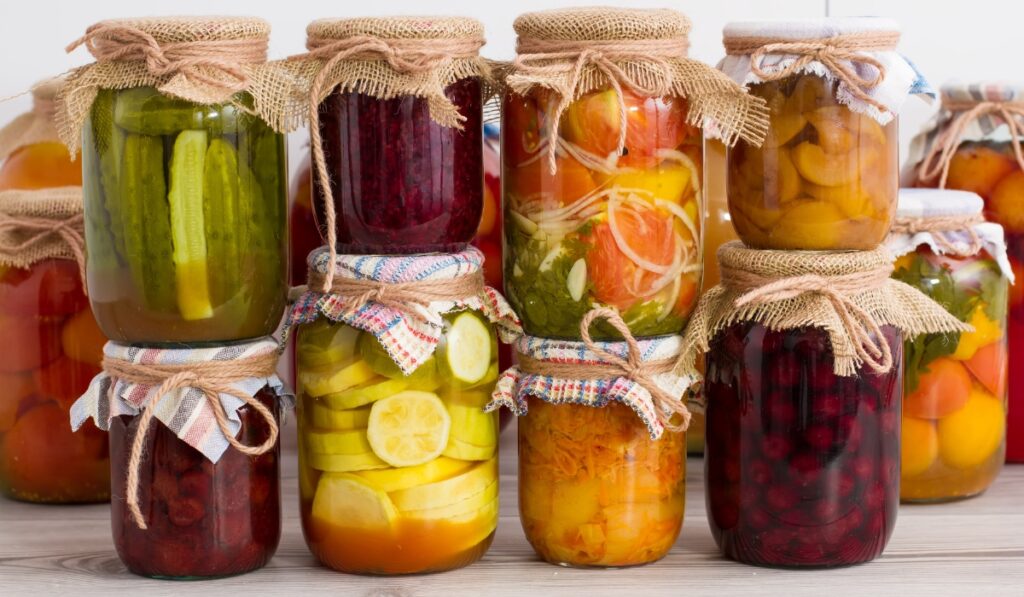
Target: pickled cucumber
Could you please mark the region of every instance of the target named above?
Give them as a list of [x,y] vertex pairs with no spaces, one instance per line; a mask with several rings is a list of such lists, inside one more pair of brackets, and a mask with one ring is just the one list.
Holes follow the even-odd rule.
[[150,135],[174,135],[183,130],[196,129],[205,129],[215,135],[229,134],[237,131],[239,110],[230,104],[222,106],[207,106],[164,95],[153,87],[140,87],[123,90],[118,92],[113,112],[115,124],[129,132]]
[[207,248],[204,221],[203,176],[207,145],[207,132],[202,130],[186,130],[179,133],[175,141],[170,167],[170,187],[169,194],[171,233],[173,241],[173,257],[176,275],[178,306],[184,320],[208,319],[214,315],[208,285]]
[[210,295],[213,305],[218,306],[228,301],[242,290],[240,282],[240,244],[236,232],[244,225],[239,219],[239,191],[238,156],[233,146],[224,139],[216,138],[211,140],[206,152],[203,180],[203,200],[205,235],[209,266],[216,274],[209,279]]
[[109,229],[115,251],[125,260],[129,260],[126,252],[124,227],[122,213],[124,208],[120,181],[122,174],[125,135],[123,131],[115,125],[113,117],[115,90],[100,90],[93,104],[90,119],[90,128],[93,135],[93,143],[98,157],[100,178],[103,194],[101,205],[106,209],[109,220]]
[[419,366],[410,374],[406,376],[378,340],[371,334],[365,332],[360,335],[358,343],[359,355],[377,374],[394,379],[404,378],[412,385],[431,385],[436,380],[438,372],[437,359],[432,355]]
[[[83,196],[87,259],[89,268],[95,269],[114,270],[120,265],[118,255],[114,247],[110,226],[110,219],[104,206],[104,192],[101,182],[99,162],[96,152],[83,152],[82,162],[83,172]],[[87,125],[83,131],[83,146],[95,143],[92,125]]]

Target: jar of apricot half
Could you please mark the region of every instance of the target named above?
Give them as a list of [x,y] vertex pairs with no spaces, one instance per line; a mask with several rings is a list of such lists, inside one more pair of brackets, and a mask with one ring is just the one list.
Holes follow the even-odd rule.
[[[766,140],[761,147],[741,141],[728,153],[728,193],[730,213],[741,241],[754,248],[796,250],[863,250],[875,248],[883,241],[894,219],[898,182],[897,108],[916,76],[912,68],[893,51],[899,34],[889,21],[878,19],[823,20],[797,24],[737,23],[725,27],[727,57],[720,67],[768,103],[770,121]],[[850,79],[842,69],[860,69],[868,83],[860,84]],[[835,47],[842,48],[847,54],[830,55]]]

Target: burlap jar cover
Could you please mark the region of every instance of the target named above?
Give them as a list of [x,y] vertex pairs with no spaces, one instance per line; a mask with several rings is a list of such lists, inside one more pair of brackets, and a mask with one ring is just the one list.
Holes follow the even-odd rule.
[[1000,83],[952,83],[941,87],[941,109],[936,115],[911,142],[904,180],[908,185],[917,183],[945,188],[952,158],[962,143],[970,141],[1008,142],[1019,167],[1024,171],[1024,152],[1020,143],[1024,135],[1024,88]]
[[[308,255],[309,284],[298,289],[301,293],[287,318],[285,341],[296,325],[313,322],[322,317],[372,334],[385,349],[396,365],[407,375],[412,373],[434,353],[444,332],[444,314],[474,309],[496,326],[499,339],[510,344],[523,333],[518,317],[500,293],[484,284],[482,267],[484,256],[475,246],[454,254],[430,254],[407,256],[337,255],[327,247],[322,247]],[[324,277],[333,275],[329,291],[324,293]]]
[[[100,429],[108,430],[112,419],[122,415],[141,416],[128,460],[127,493],[126,499],[134,520],[144,530],[146,526],[138,501],[140,468],[146,455],[145,437],[154,418],[173,432],[180,439],[203,454],[210,462],[217,463],[227,449],[232,448],[253,456],[265,453],[276,446],[279,432],[276,414],[263,405],[255,396],[262,388],[267,387],[277,395],[282,411],[291,407],[293,399],[275,373],[279,357],[279,344],[272,339],[267,338],[243,344],[198,348],[145,348],[109,342],[104,347],[103,372],[93,379],[88,389],[72,406],[70,412],[72,429],[78,430],[90,417]],[[242,425],[238,411],[244,407],[252,408],[264,419],[270,431],[267,440],[259,446],[248,446],[235,439]]]
[[943,332],[963,332],[972,330],[914,287],[891,278],[893,258],[884,247],[864,252],[811,252],[756,250],[747,248],[737,240],[721,245],[718,253],[722,282],[702,297],[686,331],[682,367],[685,372],[694,372],[695,355],[709,351],[711,340],[721,331],[734,324],[753,321],[773,330],[787,330],[811,327],[823,328],[828,334],[834,359],[834,374],[850,377],[863,368],[875,373],[886,373],[893,365],[892,350],[880,331],[881,326],[894,326],[906,336]]
[[[270,25],[262,19],[243,17],[161,17],[101,21],[89,27],[84,36],[68,45],[68,53],[83,45],[97,61],[71,70],[57,99],[57,122],[60,138],[73,151],[80,143],[81,130],[99,90],[151,86],[166,95],[204,105],[231,103],[242,110],[255,113],[278,131],[285,131],[286,109],[292,96],[297,93],[294,78],[278,63],[266,62]],[[245,92],[253,98],[251,107],[240,102],[238,94]]]
[[884,125],[891,121],[909,94],[934,95],[932,89],[912,64],[895,51],[901,34],[897,24],[893,20],[877,18],[827,18],[796,21],[740,22],[727,24],[723,33],[723,41],[727,55],[718,66],[733,80],[744,86],[783,79],[803,73],[838,82],[836,99],[854,112],[868,114]]
[[1012,283],[1015,278],[1009,261],[1003,228],[999,224],[985,221],[982,213],[985,202],[976,194],[964,190],[923,189],[901,189],[895,222],[885,244],[890,253],[896,258],[914,251],[920,246],[927,246],[933,253],[965,257],[975,256],[984,251],[997,263],[1001,271]]
[[[517,94],[526,94],[535,89],[547,89],[559,99],[548,132],[557,131],[561,116],[571,103],[589,92],[609,86],[617,92],[621,111],[626,110],[623,88],[644,97],[677,97],[685,99],[689,104],[688,123],[699,127],[710,121],[709,131],[730,145],[739,138],[759,146],[768,130],[767,111],[764,100],[746,94],[740,87],[709,66],[687,57],[690,21],[684,14],[668,9],[641,10],[599,7],[562,9],[522,14],[515,20],[514,28],[518,36],[516,59],[503,68],[502,83]],[[620,154],[624,144],[627,119],[623,116],[618,148]],[[554,171],[557,146],[549,144],[549,162]]]
[[[40,261],[53,258],[76,260],[84,283],[85,258],[83,205],[81,186],[34,189],[11,189],[0,191],[0,266],[27,268]],[[54,98],[61,84],[61,80],[53,79],[33,87],[33,110],[17,117],[0,131],[0,161],[5,160],[20,148],[39,143],[60,142],[54,123]]]
[[[573,404],[600,408],[611,402],[619,402],[631,408],[647,428],[652,440],[658,440],[666,430],[678,432],[688,429],[691,416],[682,397],[700,379],[697,373],[680,374],[677,367],[683,353],[683,336],[673,335],[636,340],[617,312],[607,308],[598,308],[589,312],[580,323],[581,341],[560,340],[523,336],[514,345],[518,363],[500,375],[486,410],[490,412],[504,406],[519,416],[527,415],[529,398],[542,400],[552,404]],[[607,321],[624,337],[625,341],[593,341],[588,328],[598,319]]]

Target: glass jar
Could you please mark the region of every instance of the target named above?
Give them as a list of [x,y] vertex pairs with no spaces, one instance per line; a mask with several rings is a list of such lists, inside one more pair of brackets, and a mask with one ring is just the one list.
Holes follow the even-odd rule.
[[896,118],[884,126],[868,115],[854,112],[837,100],[837,84],[812,74],[797,74],[775,82],[766,82],[750,86],[750,93],[766,100],[770,111],[769,133],[762,147],[753,146],[741,140],[728,153],[728,189],[729,209],[739,238],[750,247],[761,249],[827,250],[866,250],[876,248],[885,238],[895,218],[898,184],[898,146]]
[[[82,503],[107,501],[110,495],[108,442],[105,434],[90,422],[77,434],[68,426],[69,408],[99,371],[105,339],[90,312],[77,263],[71,259],[50,258],[39,261],[26,268],[0,266],[0,333],[5,340],[0,348],[0,387],[5,388],[0,398],[0,492],[17,500],[51,503]],[[0,168],[0,191],[81,185],[80,163],[71,160],[66,148],[56,141],[24,145],[12,153]]]
[[[403,254],[462,251],[474,237],[483,209],[483,167],[482,83],[478,77],[467,77],[446,86],[445,95],[465,118],[461,129],[441,125],[431,118],[429,99],[404,94],[387,100],[358,92],[335,89],[319,106],[319,125],[336,213],[337,249],[343,253],[370,254]],[[326,239],[323,200],[318,180],[314,179],[315,207],[322,238]]]
[[902,336],[896,328],[884,324],[880,330],[892,349],[895,366],[886,374],[878,375],[862,370],[847,378],[833,374],[834,359],[827,331],[816,327],[772,332],[759,323],[746,322],[729,325],[713,339],[707,357],[707,437],[705,467],[708,516],[716,542],[725,556],[747,564],[783,567],[832,567],[866,562],[881,554],[893,529],[899,499],[900,411],[902,384]]
[[300,500],[304,534],[311,551],[326,566],[346,572],[394,575],[440,571],[465,566],[481,558],[491,543],[498,519],[497,414],[483,412],[498,375],[497,338],[491,324],[474,310],[445,315],[445,330],[435,353],[408,375],[404,375],[374,335],[324,319],[299,326],[297,341]]
[[1007,365],[1006,307],[1008,283],[995,260],[985,251],[966,257],[937,254],[923,243],[915,251],[902,256],[896,262],[894,277],[917,288],[942,305],[959,319],[974,326],[974,332],[925,335],[907,343],[902,430],[903,435],[901,496],[904,501],[939,501],[973,496],[985,490],[1000,472],[1005,456]]
[[150,87],[99,91],[83,136],[83,165],[90,300],[99,325],[108,337],[119,342],[151,344],[225,342],[269,335],[278,327],[285,306],[287,273],[286,172],[284,137],[244,110],[249,96],[237,96],[239,104],[201,105],[165,96]]
[[312,206],[311,184],[311,161],[308,152],[303,158],[293,179],[289,193],[291,201],[289,224],[290,260],[289,278],[292,286],[304,285],[307,281],[307,258],[310,253],[321,245]]
[[613,400],[601,407],[571,404],[552,404],[543,400],[529,399],[529,415],[519,418],[519,512],[527,539],[540,557],[549,562],[568,566],[617,567],[645,564],[662,558],[673,546],[682,526],[685,502],[685,433],[665,431],[661,438],[652,441],[646,426],[630,407]]
[[[129,457],[141,417],[123,415],[110,420],[110,441],[112,446],[113,496],[111,514],[114,542],[118,555],[131,572],[148,577],[175,579],[195,579],[228,576],[255,570],[265,565],[276,551],[281,531],[280,480],[280,444],[262,455],[248,456],[230,446],[215,464],[180,439],[166,426],[156,421],[148,427],[145,442],[146,448],[139,473],[139,503],[148,529],[138,528],[126,503]],[[260,445],[269,438],[269,423],[253,408],[244,405],[238,412],[242,425],[237,439],[247,445]],[[265,387],[254,396],[279,419],[278,400],[275,392]]]
[[[612,88],[590,91],[567,106],[556,139],[546,138],[557,104],[549,93],[538,88],[523,96],[510,91],[503,98],[502,157],[505,245],[505,289],[509,300],[520,316],[527,334],[551,338],[578,338],[581,317],[598,303],[616,308],[635,336],[670,334],[682,330],[696,304],[703,266],[701,237],[703,148],[701,131],[687,124],[688,102],[677,97],[645,98],[626,90],[627,131],[623,155],[614,156],[621,128],[619,98]],[[595,328],[595,337],[608,338],[618,335],[604,323]],[[550,171],[549,144],[557,143],[556,172]]]
[[[952,156],[945,188],[973,191],[985,200],[985,217],[1004,226],[1008,254],[1017,282],[1010,290],[1007,334],[1009,354],[1024,354],[1024,281],[1024,228],[1024,174],[1017,163],[1011,143],[1007,141],[972,141],[961,144]],[[1015,462],[1024,462],[1024,367],[1009,367],[1009,410],[1007,460]]]

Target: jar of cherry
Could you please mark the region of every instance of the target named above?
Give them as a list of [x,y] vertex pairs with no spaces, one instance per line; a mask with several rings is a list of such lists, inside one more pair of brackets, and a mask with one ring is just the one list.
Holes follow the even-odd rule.
[[835,253],[818,252],[758,251],[732,241],[718,250],[722,283],[703,297],[688,333],[689,343],[706,353],[706,428],[705,467],[708,516],[716,542],[725,556],[746,564],[783,567],[832,567],[866,562],[881,554],[893,529],[899,498],[903,338],[937,330],[960,330],[964,325],[919,291],[889,278],[892,262],[886,250]]

